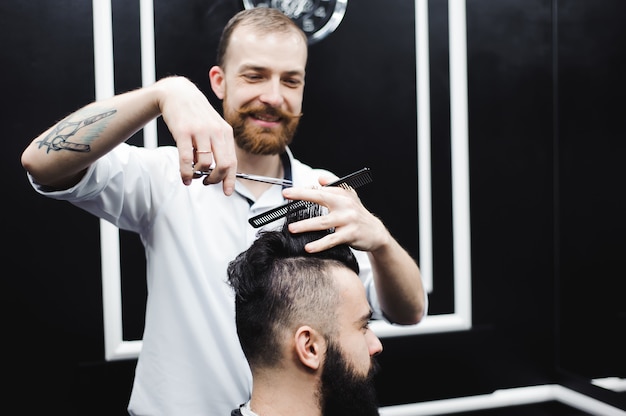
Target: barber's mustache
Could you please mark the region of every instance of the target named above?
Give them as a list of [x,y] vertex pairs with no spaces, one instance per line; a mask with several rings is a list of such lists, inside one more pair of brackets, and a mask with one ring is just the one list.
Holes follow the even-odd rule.
[[283,119],[298,119],[302,117],[304,113],[295,114],[278,108],[265,105],[266,106],[245,106],[235,111],[240,115],[245,116],[266,115],[272,117],[277,117]]

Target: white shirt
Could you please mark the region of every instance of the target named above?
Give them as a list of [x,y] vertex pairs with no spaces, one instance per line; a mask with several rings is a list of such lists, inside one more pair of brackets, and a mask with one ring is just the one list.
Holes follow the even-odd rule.
[[[280,186],[272,186],[257,201],[239,181],[231,197],[224,196],[221,184],[205,186],[199,178],[187,187],[180,180],[178,152],[174,146],[149,149],[122,144],[91,166],[79,184],[67,190],[48,192],[32,183],[37,191],[52,198],[66,200],[123,229],[138,233],[145,247],[148,292],[142,350],[138,359],[134,383],[128,410],[131,415],[203,416],[212,415],[229,415],[231,410],[250,399],[252,376],[236,335],[233,294],[226,281],[227,264],[251,244],[260,229],[252,228],[247,219],[284,203]],[[320,185],[317,180],[323,170],[316,170],[296,160],[288,149],[286,172],[290,166],[294,186]],[[375,317],[382,318],[374,287],[371,267],[366,253],[355,251],[361,268],[361,274]],[[282,226],[281,220],[264,226],[274,228]]]

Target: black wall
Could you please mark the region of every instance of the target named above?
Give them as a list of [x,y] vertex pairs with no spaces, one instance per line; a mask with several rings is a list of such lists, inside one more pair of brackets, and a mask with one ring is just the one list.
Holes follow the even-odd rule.
[[[467,0],[468,83],[472,250],[473,329],[467,331],[385,339],[377,385],[383,406],[487,393],[502,388],[559,382],[625,407],[624,398],[590,386],[586,381],[594,377],[626,376],[623,335],[626,329],[623,256],[625,251],[624,130],[626,3],[619,0]],[[104,361],[99,229],[98,220],[67,204],[40,197],[29,187],[18,159],[22,150],[35,136],[62,117],[94,99],[92,9],[89,1],[4,0],[0,5],[0,24],[4,141],[2,170],[5,220],[2,318],[6,407],[12,405],[30,415],[52,410],[70,414],[124,415],[136,361]],[[405,0],[350,0],[344,20],[335,33],[311,47],[303,119],[293,149],[303,161],[344,174],[365,166],[372,168],[376,182],[360,191],[365,205],[382,218],[407,250],[418,257],[414,4]],[[157,78],[178,73],[192,78],[217,106],[206,77],[222,26],[231,15],[243,7],[239,1],[155,0]],[[429,1],[433,180],[439,189],[450,189],[450,138],[447,1]],[[138,2],[113,1],[116,88],[119,92],[140,86]],[[141,338],[143,283],[143,253],[133,235],[122,234],[125,326],[125,338]],[[440,287],[452,286],[450,193],[433,191],[435,271]],[[453,301],[436,290],[431,299],[431,314],[452,312]],[[163,123],[159,124],[160,143],[171,143]]]

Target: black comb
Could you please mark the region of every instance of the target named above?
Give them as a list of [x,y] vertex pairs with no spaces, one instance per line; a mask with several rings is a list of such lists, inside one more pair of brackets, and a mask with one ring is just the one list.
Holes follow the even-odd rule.
[[[288,212],[298,211],[306,208],[314,204],[308,201],[297,200],[295,201],[291,201],[281,206],[272,209],[251,218],[247,221],[255,228],[258,228],[262,226],[286,216]],[[371,172],[369,168],[366,167],[341,178],[336,181],[324,186],[338,186],[347,189],[351,188],[355,189],[361,186],[371,183],[373,180]]]

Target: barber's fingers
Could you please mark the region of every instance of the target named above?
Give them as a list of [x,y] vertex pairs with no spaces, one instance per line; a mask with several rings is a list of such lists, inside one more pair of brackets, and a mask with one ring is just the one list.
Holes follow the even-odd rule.
[[360,205],[360,201],[356,192],[351,188],[347,189],[337,186],[328,186],[326,187],[295,187],[285,188],[283,191],[283,196],[288,199],[295,200],[302,200],[311,202],[325,206],[331,210],[339,207],[348,203],[352,204],[357,203]]
[[322,187],[323,186],[328,185],[328,184],[333,182],[339,179],[337,176],[330,174],[323,174],[325,175],[321,175],[318,179],[318,181]]
[[365,220],[362,218],[371,215],[364,207],[355,191],[336,187],[311,188],[295,187],[283,189],[283,194],[287,199],[308,201],[327,208],[328,212],[324,215],[309,218],[290,224],[289,229],[293,232],[298,232],[315,231],[334,228],[341,227],[354,223],[361,223]]
[[192,179],[196,177],[193,172],[212,170],[210,175],[204,176],[203,183],[207,185],[222,182],[223,190],[226,195],[231,195],[234,191],[237,162],[232,127],[217,115],[218,118],[206,118],[204,124],[195,128],[195,129],[176,139],[177,146],[179,151],[181,178],[186,185],[190,184]]
[[208,159],[202,163],[213,163],[213,168],[211,174],[204,178],[204,185],[217,183],[221,181],[224,193],[229,196],[234,192],[236,177],[237,165],[237,161],[232,127],[224,121],[219,132],[211,133],[211,147],[207,150],[213,153],[200,153],[200,160]]
[[358,250],[370,251],[378,247],[384,242],[385,228],[381,221],[373,214],[364,207],[357,194],[353,189],[347,189],[331,186],[333,187],[309,188],[294,187],[283,190],[283,195],[287,198],[297,200],[304,200],[328,207],[328,214],[306,219],[289,224],[289,231],[295,233],[332,229],[334,232],[306,245],[306,250],[310,252],[318,252],[339,244],[347,244]]
[[[199,177],[205,176],[204,172],[208,172],[212,170],[214,158],[213,157],[213,153],[211,149],[194,149],[194,161],[193,166],[194,174],[194,178]],[[206,184],[210,183],[208,180],[204,183]]]
[[179,153],[181,178],[186,185],[190,184],[192,179],[198,177],[195,172],[212,170],[210,174],[204,176],[203,183],[207,185],[222,182],[223,190],[226,195],[231,195],[234,190],[237,164],[234,141],[231,126],[224,122],[224,124],[214,128],[209,132],[197,133],[189,139],[184,138],[176,140]]
[[158,81],[156,85],[157,100],[162,117],[178,147],[181,178],[184,184],[189,185],[194,177],[194,171],[208,169],[214,164],[214,171],[204,179],[205,183],[214,183],[223,182],[223,189],[225,194],[230,195],[234,190],[237,165],[232,128],[211,105],[205,95],[191,82],[183,77],[171,77]]
[[384,226],[380,220],[372,214],[363,208],[356,210],[339,209],[322,216],[308,219],[289,224],[289,228],[290,232],[295,233],[333,229],[332,233],[327,234],[323,237],[307,244],[305,248],[307,252],[319,252],[340,244],[346,244],[358,250],[365,251],[372,251],[384,244],[385,230]]

